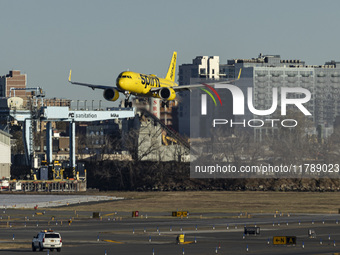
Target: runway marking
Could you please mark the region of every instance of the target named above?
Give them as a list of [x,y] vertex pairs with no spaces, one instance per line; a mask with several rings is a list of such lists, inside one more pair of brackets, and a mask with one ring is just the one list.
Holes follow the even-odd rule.
[[102,241],[108,242],[120,244],[124,244],[125,243],[117,241],[111,240],[104,240]]
[[108,217],[106,216],[116,215],[116,213],[110,213],[108,214],[102,215],[102,217]]

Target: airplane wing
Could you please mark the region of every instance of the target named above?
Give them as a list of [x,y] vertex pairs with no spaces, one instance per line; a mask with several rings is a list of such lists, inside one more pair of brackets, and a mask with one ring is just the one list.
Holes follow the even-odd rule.
[[199,88],[203,88],[206,86],[203,83],[201,84],[196,84],[188,85],[184,85],[173,87],[172,87],[176,92],[187,91],[191,91],[193,89]]
[[[69,77],[68,81],[72,84],[77,85],[86,86],[92,88],[93,90],[96,89],[105,89],[103,90],[110,88],[112,89],[113,88],[112,84],[111,86],[107,85],[99,85],[86,83],[76,82],[71,81],[71,76],[72,70],[70,70]],[[116,89],[120,91],[118,88],[114,88]]]
[[[207,83],[196,84],[188,85],[183,85],[170,87],[176,92],[189,91],[191,91],[193,89],[200,88],[204,88],[206,84],[207,85],[213,86],[213,85],[218,83],[219,84],[226,84],[231,83],[231,81],[229,82],[223,82]],[[151,88],[150,91],[153,92],[157,92],[163,88],[165,87],[157,87],[155,88]]]
[[[193,89],[200,88],[204,88],[206,84],[207,85],[213,85],[217,83],[220,84],[229,84],[234,82],[240,79],[242,69],[240,69],[237,79],[233,80],[222,81],[218,81],[213,83],[207,83],[209,84],[203,83],[199,84],[185,85],[170,87],[177,92],[186,91],[190,91]],[[162,87],[158,87],[156,88],[152,88],[151,91],[154,92],[159,90],[163,88]]]

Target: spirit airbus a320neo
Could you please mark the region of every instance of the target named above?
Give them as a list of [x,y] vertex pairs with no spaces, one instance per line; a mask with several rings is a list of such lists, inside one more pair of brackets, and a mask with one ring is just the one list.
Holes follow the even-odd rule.
[[71,81],[71,69],[69,76],[69,82],[76,85],[80,85],[89,87],[93,89],[104,89],[103,96],[107,101],[114,101],[118,100],[119,96],[119,92],[125,94],[125,107],[132,106],[132,103],[128,101],[131,95],[147,97],[161,98],[162,104],[166,104],[176,98],[176,92],[185,90],[189,90],[193,88],[203,87],[204,85],[200,84],[196,85],[189,85],[179,86],[175,82],[175,72],[176,68],[177,52],[174,52],[171,60],[169,68],[167,74],[165,78],[160,78],[152,74],[148,75],[129,71],[125,71],[119,74],[116,80],[116,87],[111,86],[99,85]]

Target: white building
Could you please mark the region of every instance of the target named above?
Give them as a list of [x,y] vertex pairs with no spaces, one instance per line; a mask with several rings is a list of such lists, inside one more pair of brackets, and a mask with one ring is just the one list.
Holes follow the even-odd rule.
[[[186,85],[199,83],[206,82],[211,82],[220,79],[224,74],[220,75],[220,63],[219,56],[197,56],[192,62],[192,64],[183,64],[179,66],[179,85]],[[190,119],[194,117],[190,112],[190,92],[183,92],[179,95],[180,99],[179,98],[178,117],[179,123],[178,125],[179,133],[183,135],[190,136]]]
[[11,148],[10,139],[11,135],[5,132],[0,130],[0,178],[3,179],[10,179],[10,175],[11,157]]
[[186,85],[190,84],[192,78],[195,78],[211,80],[219,80],[220,78],[220,65],[219,56],[198,56],[194,59],[192,64],[182,64],[179,68],[179,85]]

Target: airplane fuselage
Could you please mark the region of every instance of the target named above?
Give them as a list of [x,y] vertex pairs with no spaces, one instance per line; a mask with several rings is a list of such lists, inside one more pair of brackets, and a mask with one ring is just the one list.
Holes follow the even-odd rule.
[[164,87],[171,88],[179,85],[174,82],[166,79],[160,78],[155,75],[149,75],[128,71],[120,73],[116,80],[116,85],[119,89],[130,92],[132,95],[142,96],[159,97],[157,91],[150,91],[154,88],[160,88]]

